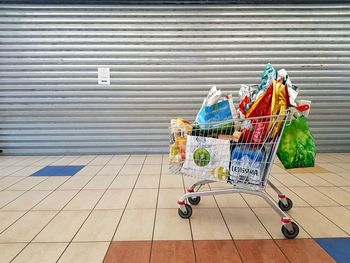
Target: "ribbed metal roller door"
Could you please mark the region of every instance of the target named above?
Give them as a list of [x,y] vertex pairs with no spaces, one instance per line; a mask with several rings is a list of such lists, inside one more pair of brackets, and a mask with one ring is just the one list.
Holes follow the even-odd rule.
[[[310,122],[320,151],[350,151],[350,74],[350,5],[253,6],[226,5],[222,6],[54,6],[2,5],[0,21],[0,133],[1,147],[8,154],[120,153],[163,152],[167,150],[167,128],[170,118],[180,116],[192,120],[197,112],[204,97],[213,84],[226,91],[233,91],[236,97],[240,84],[258,83],[265,63],[271,62],[278,68],[287,68],[293,83],[303,89],[299,98],[312,99],[313,106]],[[97,70],[99,66],[111,67],[111,86],[97,86]]]

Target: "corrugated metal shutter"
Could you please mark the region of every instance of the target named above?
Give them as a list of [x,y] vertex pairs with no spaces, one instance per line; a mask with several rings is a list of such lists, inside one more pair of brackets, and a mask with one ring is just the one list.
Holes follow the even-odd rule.
[[[0,97],[0,146],[9,154],[36,154],[158,152],[167,152],[167,127],[170,118],[178,116],[193,119],[205,95],[213,84],[226,91],[233,91],[236,97],[240,84],[258,83],[264,65],[269,61],[279,68],[286,68],[294,84],[303,89],[300,98],[312,99],[313,106],[310,122],[320,151],[350,151],[350,74],[350,5],[252,6],[41,6],[2,5],[0,11]],[[111,67],[111,87],[97,86],[97,70],[99,66]]]

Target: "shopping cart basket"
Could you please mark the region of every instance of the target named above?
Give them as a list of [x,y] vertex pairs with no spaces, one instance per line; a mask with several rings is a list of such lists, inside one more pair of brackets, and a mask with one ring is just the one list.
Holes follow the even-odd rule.
[[[291,209],[293,205],[292,201],[288,198],[274,185],[269,180],[269,176],[284,128],[289,123],[290,113],[278,115],[239,119],[235,119],[231,122],[209,123],[198,125],[194,124],[190,126],[175,125],[170,126],[170,168],[171,172],[197,177],[199,180],[188,188],[186,193],[178,200],[178,212],[179,216],[186,219],[191,217],[193,211],[190,205],[199,205],[202,196],[241,193],[256,195],[264,199],[275,211],[281,218],[283,235],[289,239],[295,238],[299,232],[299,228],[285,212]],[[203,185],[216,182],[227,183],[233,187],[218,190],[200,191]],[[266,185],[270,186],[278,195],[279,202],[277,203],[269,197],[265,191]],[[238,134],[239,139],[234,136]]]

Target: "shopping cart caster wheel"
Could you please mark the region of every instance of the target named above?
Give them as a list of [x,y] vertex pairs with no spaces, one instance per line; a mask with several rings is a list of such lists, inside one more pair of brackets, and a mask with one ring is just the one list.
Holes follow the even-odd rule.
[[287,198],[286,197],[287,203],[287,205],[286,205],[280,200],[278,203],[278,205],[282,211],[288,211],[293,207],[293,203],[291,199]]
[[185,206],[186,212],[183,212],[179,207],[178,212],[178,213],[181,218],[186,219],[190,218],[192,214],[192,209],[190,205],[186,204],[183,206]]
[[201,199],[201,197],[199,196],[195,197],[189,197],[188,200],[190,204],[194,205],[198,205],[200,203]]
[[299,232],[299,228],[298,225],[293,222],[291,222],[293,229],[292,233],[291,231],[290,233],[287,228],[283,225],[281,230],[282,230],[283,235],[288,239],[293,239],[298,236]]

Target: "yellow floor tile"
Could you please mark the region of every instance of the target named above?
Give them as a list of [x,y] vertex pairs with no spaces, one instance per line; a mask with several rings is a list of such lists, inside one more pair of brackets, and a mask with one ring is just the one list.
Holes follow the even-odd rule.
[[57,189],[62,190],[79,190],[83,188],[93,177],[94,176],[76,176],[78,177],[73,176],[73,177],[69,179]]
[[139,175],[140,171],[141,171],[142,165],[128,164],[130,165],[125,165],[121,170],[119,173],[119,175]]
[[293,217],[297,224],[303,227],[307,233],[311,235],[311,237],[315,238],[330,237],[345,237],[348,235],[324,216],[311,207],[295,207],[288,212]]
[[75,237],[73,242],[92,241],[111,241],[114,233],[116,229],[122,214],[122,210],[94,210],[90,215]]
[[259,221],[255,215],[250,208],[223,208],[222,211],[226,222],[233,238],[234,239],[271,239],[271,237]]
[[350,234],[350,211],[343,207],[315,207],[316,211],[317,210],[335,224],[348,234]]
[[215,196],[215,198],[220,208],[231,207],[248,207],[248,205],[241,195],[237,193],[236,194],[218,195]]
[[223,219],[219,209],[215,208],[209,208],[205,209],[193,209],[193,213],[190,222],[192,230],[194,240],[224,240],[231,239],[231,237]]
[[151,155],[147,155],[147,156],[144,163],[145,165],[152,164],[161,164],[162,162],[162,155],[158,155],[152,154]]
[[1,191],[0,194],[0,208],[4,206],[17,198],[25,192],[26,191]]
[[120,166],[124,165],[129,158],[129,155],[114,155],[111,159],[107,164],[108,165],[122,165]]
[[34,207],[33,210],[61,210],[78,192],[78,190],[63,190],[61,191],[54,191]]
[[100,155],[98,156],[91,161],[90,160],[89,165],[103,165],[101,166],[105,165],[112,159],[113,155]]
[[338,203],[342,205],[350,205],[350,193],[338,187],[316,187],[317,190],[326,195],[330,198],[334,200]]
[[52,263],[56,262],[65,249],[68,245],[68,243],[31,243],[11,262],[16,263],[20,263],[24,262],[29,263],[35,263],[39,262]]
[[338,204],[334,201],[325,195],[323,194],[311,187],[291,187],[290,190],[297,194],[300,197],[312,206],[337,206]]
[[327,181],[326,181],[320,177],[316,175],[311,173],[297,174],[295,172],[294,176],[308,184],[308,185],[313,186],[333,186],[332,184]]
[[138,177],[138,176],[134,175],[136,176],[117,176],[110,186],[109,185],[109,189],[124,189],[133,188],[135,184]]
[[115,176],[96,176],[90,180],[87,184],[88,185],[85,185],[84,189],[96,190],[101,189],[99,190],[106,189],[107,189],[112,182],[114,180]]
[[334,173],[318,173],[316,175],[327,181],[336,186],[350,186],[350,176],[348,181],[347,179],[346,179],[341,176]]
[[50,177],[42,182],[35,186],[32,190],[54,190],[58,188],[60,186],[66,181],[71,178],[69,177],[64,176],[60,176],[58,177]]
[[119,225],[113,240],[118,241],[125,241],[148,240],[152,240],[153,227],[154,225],[155,209],[132,209],[128,210],[125,210],[124,214]]
[[[292,200],[293,204],[293,207],[306,206],[310,206],[309,204],[293,192],[288,188],[284,187],[282,187],[278,189],[287,197]],[[278,195],[272,188],[268,188],[267,190],[266,188],[267,193],[277,202],[279,201]]]
[[159,186],[160,176],[156,176],[152,175],[150,176],[141,176],[139,177],[135,186],[135,188],[158,188]]
[[160,175],[161,171],[161,165],[159,164],[147,164],[146,166],[146,164],[142,167],[140,175]]
[[91,263],[102,262],[109,246],[109,242],[93,242],[89,243],[71,243],[58,262],[61,263]]
[[105,192],[105,193],[99,202],[96,207],[96,209],[124,209],[131,193],[131,189],[118,189],[116,190],[110,189]]
[[[284,235],[282,233],[281,228],[282,226],[281,219],[275,211],[271,208],[253,208],[253,210],[256,215],[267,230],[272,237],[272,238],[277,239],[285,239]],[[300,225],[299,228],[299,233],[297,237],[298,238],[310,238],[310,237]]]
[[184,187],[182,177],[178,175],[174,174],[175,175],[162,175],[161,177],[160,184],[160,188],[179,188]]
[[89,211],[60,211],[57,215],[35,238],[32,242],[70,242],[85,220],[89,216]]
[[3,178],[0,182],[0,191],[1,191],[15,184],[20,181],[25,179],[25,177],[5,177],[7,178]]
[[[14,242],[27,242],[31,241],[50,220],[56,215],[57,211],[30,211],[22,217],[2,233],[0,235],[0,242],[4,243],[9,242],[13,243]],[[27,222],[35,222],[34,224],[30,224]]]
[[67,205],[64,209],[67,210],[86,210],[93,209],[96,204],[104,193],[104,190],[81,190]]
[[8,227],[22,216],[23,216],[25,212],[23,211],[0,211],[0,233],[6,229]]
[[8,188],[6,189],[9,190],[28,190],[32,188],[42,182],[46,180],[48,178],[46,177],[28,177],[20,181]]
[[0,263],[6,263],[11,262],[11,261],[26,245],[26,243],[15,243],[13,244],[0,244],[0,255],[1,255],[0,259]]
[[81,176],[94,176],[104,167],[102,166],[85,166],[85,167],[75,174],[74,176],[78,177]]
[[189,220],[184,220],[178,216],[178,209],[158,209],[157,211],[155,224],[154,235],[153,240],[192,240],[190,227]]
[[127,206],[127,209],[149,208],[156,208],[158,189],[134,189],[134,190],[131,195],[130,199]]
[[177,208],[177,202],[181,196],[185,193],[183,188],[173,188],[171,189],[159,189],[158,204],[158,208]]
[[37,204],[52,192],[50,191],[28,191],[7,205],[2,208],[2,210],[28,210],[35,206]]
[[98,176],[116,176],[122,168],[122,166],[120,165],[107,165],[109,166],[105,166],[95,175]]
[[131,155],[128,160],[127,159],[126,165],[133,165],[137,164],[139,165],[144,163],[146,156],[147,155]]
[[270,205],[262,198],[261,197],[248,194],[242,194],[242,196],[246,202],[247,202],[250,207],[270,207]]
[[285,173],[287,174],[282,174],[274,175],[274,178],[280,182],[284,185],[288,187],[299,186],[308,186],[306,183],[296,177],[291,174]]

